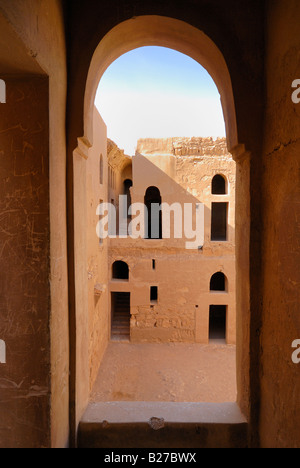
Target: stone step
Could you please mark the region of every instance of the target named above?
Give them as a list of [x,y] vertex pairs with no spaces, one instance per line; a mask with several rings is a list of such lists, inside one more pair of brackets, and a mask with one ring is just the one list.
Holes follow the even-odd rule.
[[129,327],[125,325],[126,326],[122,325],[117,325],[113,327],[112,326],[111,332],[114,333],[120,333],[125,332],[123,333],[128,333],[130,332],[130,328]]
[[113,319],[113,323],[120,321],[130,323],[130,317],[126,316],[117,315],[119,316],[114,316]]
[[113,333],[111,334],[111,338],[116,340],[119,339],[124,339],[128,340],[130,337],[130,333],[125,333],[127,332],[122,333],[118,332],[119,333]]
[[90,403],[79,425],[78,438],[78,448],[102,448],[106,449],[115,448],[156,448],[167,447],[180,449],[191,448],[247,448],[248,438],[248,425],[236,403],[183,403],[161,402],[111,402],[103,403]]

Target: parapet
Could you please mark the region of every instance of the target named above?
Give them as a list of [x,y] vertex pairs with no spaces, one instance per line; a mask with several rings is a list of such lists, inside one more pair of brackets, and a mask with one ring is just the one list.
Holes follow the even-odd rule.
[[216,157],[221,156],[231,156],[228,151],[226,138],[223,137],[215,139],[211,137],[199,137],[185,138],[175,137],[177,138],[155,139],[150,138],[146,139],[139,139],[137,146],[137,154],[146,155],[155,155],[160,154],[160,155],[187,156],[212,156]]

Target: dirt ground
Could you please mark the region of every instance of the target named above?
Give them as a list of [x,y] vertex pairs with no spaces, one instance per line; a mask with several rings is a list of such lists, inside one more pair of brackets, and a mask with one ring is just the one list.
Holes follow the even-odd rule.
[[115,343],[111,342],[108,347],[105,355],[95,384],[91,396],[91,402],[110,401],[157,401],[180,402],[208,402],[215,403],[236,401],[236,347],[219,344],[202,345],[194,344],[143,344]]

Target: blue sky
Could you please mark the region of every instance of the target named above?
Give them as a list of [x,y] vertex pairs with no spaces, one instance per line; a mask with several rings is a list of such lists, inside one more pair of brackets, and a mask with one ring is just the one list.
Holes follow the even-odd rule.
[[212,79],[203,67],[189,57],[173,50],[159,47],[143,47],[130,52],[120,57],[107,69],[100,82],[95,103],[108,128],[108,137],[121,147],[126,153],[133,156],[138,138],[155,138],[205,136],[225,136],[225,131],[219,93]]

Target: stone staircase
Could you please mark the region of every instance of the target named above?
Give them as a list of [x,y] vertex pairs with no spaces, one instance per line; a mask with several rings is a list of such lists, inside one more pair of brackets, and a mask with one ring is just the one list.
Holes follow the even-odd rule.
[[112,322],[111,333],[111,340],[116,341],[128,341],[130,338],[130,293],[114,293],[113,310]]

